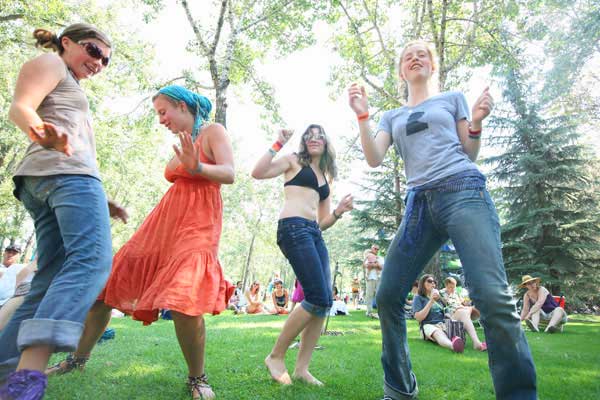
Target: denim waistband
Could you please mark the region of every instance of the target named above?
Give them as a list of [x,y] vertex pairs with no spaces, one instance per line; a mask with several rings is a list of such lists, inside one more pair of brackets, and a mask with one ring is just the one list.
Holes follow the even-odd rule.
[[278,220],[278,227],[282,227],[290,225],[295,225],[302,226],[306,227],[319,228],[319,224],[316,221],[307,219],[302,217],[287,217]]
[[[424,194],[426,191],[447,192],[458,192],[464,190],[481,190],[486,188],[486,178],[478,169],[472,169],[442,178],[436,181],[415,187],[409,190],[414,196],[407,196],[407,203],[404,217],[406,221],[399,244],[406,242],[408,246],[409,253],[415,249],[415,245],[419,242],[422,233],[423,217],[426,207],[426,200]],[[415,211],[418,213],[417,226],[413,234],[408,233],[408,222]]]

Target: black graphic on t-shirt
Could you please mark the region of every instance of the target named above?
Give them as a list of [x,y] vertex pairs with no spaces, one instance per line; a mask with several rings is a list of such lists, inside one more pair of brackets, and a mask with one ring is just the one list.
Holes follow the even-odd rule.
[[424,115],[424,112],[415,112],[410,115],[407,122],[406,131],[407,136],[420,132],[429,128],[427,123],[418,121],[418,119]]

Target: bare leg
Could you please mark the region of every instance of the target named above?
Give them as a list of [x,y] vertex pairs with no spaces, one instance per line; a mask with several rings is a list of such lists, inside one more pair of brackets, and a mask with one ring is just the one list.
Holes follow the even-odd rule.
[[538,311],[533,314],[532,315],[530,319],[531,319],[532,323],[536,330],[536,331],[540,329],[539,328],[540,312]]
[[465,330],[471,338],[473,342],[473,348],[476,350],[481,350],[482,344],[477,335],[477,333],[471,319],[471,308],[459,308],[453,313],[452,318],[462,322]]
[[559,307],[558,307],[553,311],[552,316],[545,331],[546,332],[547,332],[553,327],[558,327],[560,324],[565,314],[565,310]]
[[16,371],[23,370],[23,369],[34,370],[42,372],[46,369],[51,355],[52,355],[55,346],[43,345],[37,345],[35,346],[31,346],[27,348],[22,351],[18,365]]
[[24,302],[25,296],[20,296],[18,297],[14,297],[10,299],[4,304],[0,310],[0,331],[4,328],[15,312],[20,306]]
[[98,300],[88,312],[81,337],[79,341],[78,346],[72,357],[70,356],[65,360],[46,369],[45,372],[48,375],[62,374],[71,372],[75,369],[82,370],[94,347],[102,335],[111,319],[111,308],[102,302]]
[[312,376],[312,375],[308,370],[314,348],[319,339],[325,318],[314,317],[306,326],[302,332],[300,347],[294,372],[294,377],[304,381],[307,383],[320,386],[324,384]]
[[436,343],[443,347],[453,350],[452,343],[451,341],[443,331],[439,329],[437,329],[432,335],[432,337]]
[[291,384],[291,379],[287,371],[285,364],[285,353],[292,342],[297,336],[315,317],[306,311],[300,306],[295,308],[286,321],[282,331],[277,340],[271,352],[264,361],[273,379],[282,384],[286,385]]
[[77,348],[74,354],[75,357],[88,357],[105,330],[110,321],[112,308],[100,301],[97,301],[90,310],[86,318],[84,329]]
[[[188,367],[188,373],[190,377],[201,377],[205,372],[205,351],[206,333],[204,320],[202,316],[189,316],[178,312],[172,311],[176,335],[185,360]],[[192,395],[194,399],[199,398],[211,399],[216,396],[210,387],[202,387],[201,393],[197,393],[195,389]]]

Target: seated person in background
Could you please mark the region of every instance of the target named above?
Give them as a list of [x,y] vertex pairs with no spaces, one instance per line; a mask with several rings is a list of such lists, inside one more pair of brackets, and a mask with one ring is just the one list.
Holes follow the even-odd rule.
[[413,319],[414,317],[412,310],[412,306],[414,297],[418,292],[418,280],[417,280],[412,283],[411,291],[409,292],[405,301],[404,310],[407,318],[409,318]]
[[346,303],[340,298],[339,293],[337,287],[333,286],[333,303],[329,313],[329,315],[333,316],[340,315],[347,315],[349,314]]
[[457,336],[450,338],[446,335],[446,326],[444,322],[444,305],[440,302],[441,298],[436,287],[436,283],[432,275],[424,274],[419,281],[418,293],[414,296],[413,303],[413,312],[416,320],[419,321],[424,340],[429,340],[434,342],[441,346],[449,349],[460,354],[464,351],[464,342],[461,338]]
[[8,300],[12,298],[18,285],[17,278],[18,274],[27,266],[17,263],[19,257],[21,253],[21,247],[14,245],[10,245],[5,248],[3,255],[2,264],[0,267],[0,307],[2,307]]
[[228,309],[233,310],[235,314],[241,314],[245,313],[245,307],[247,304],[243,291],[242,286],[242,281],[238,281],[234,290],[233,294],[230,299],[228,305]]
[[250,289],[245,292],[245,298],[248,304],[246,310],[247,314],[262,314],[267,313],[263,304],[260,299],[260,284],[258,281],[254,281],[251,286]]
[[446,306],[445,311],[446,316],[454,320],[461,321],[466,332],[471,338],[473,342],[473,348],[476,350],[485,351],[487,350],[487,346],[486,342],[481,342],[478,337],[477,333],[472,321],[474,319],[478,319],[480,314],[476,308],[470,305],[470,301],[464,299],[457,293],[456,288],[457,283],[455,279],[451,277],[445,278],[445,288],[440,291],[440,295]]
[[518,287],[528,289],[523,298],[523,306],[521,314],[521,320],[524,320],[530,329],[535,332],[539,332],[539,323],[540,319],[549,320],[548,324],[545,330],[546,333],[553,333],[562,331],[562,327],[567,321],[567,315],[564,309],[560,307],[554,298],[545,287],[540,285],[541,278],[535,278],[529,275],[522,276],[522,282]]
[[274,289],[272,293],[272,299],[274,307],[274,314],[288,314],[289,312],[287,309],[289,298],[288,290],[283,287],[283,282],[279,279],[274,280]]
[[25,297],[29,293],[31,286],[31,281],[37,270],[37,259],[35,259],[19,271],[16,276],[15,288],[13,296],[6,301],[4,303],[0,308],[0,331],[1,331],[17,309],[23,302]]

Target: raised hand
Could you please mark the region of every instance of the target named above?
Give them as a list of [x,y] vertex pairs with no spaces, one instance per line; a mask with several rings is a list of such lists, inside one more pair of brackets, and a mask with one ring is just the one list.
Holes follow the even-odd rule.
[[480,125],[483,120],[490,114],[493,108],[494,104],[493,99],[489,91],[489,87],[486,87],[474,104],[472,110],[472,116],[473,124]]
[[29,136],[32,141],[37,143],[47,149],[54,149],[67,155],[67,156],[71,156],[73,152],[71,145],[70,146],[67,132],[62,128],[48,122],[43,122],[43,124],[35,127],[31,126],[29,128]]
[[355,83],[350,86],[348,90],[349,104],[353,111],[358,115],[368,112],[368,97],[364,86],[359,86]]
[[347,194],[341,199],[336,208],[336,215],[340,215],[353,209],[353,198],[351,194]]
[[184,167],[189,171],[196,171],[199,165],[199,156],[198,151],[195,147],[190,134],[183,132],[181,132],[176,135],[179,137],[181,148],[179,148],[174,144],[173,147],[176,156]]
[[124,223],[126,224],[128,220],[129,216],[125,208],[120,205],[112,200],[108,200],[109,213],[112,218],[119,219]]
[[280,129],[278,132],[278,141],[283,145],[285,145],[293,135],[294,134],[294,130],[293,129],[289,129],[285,128],[287,129]]

